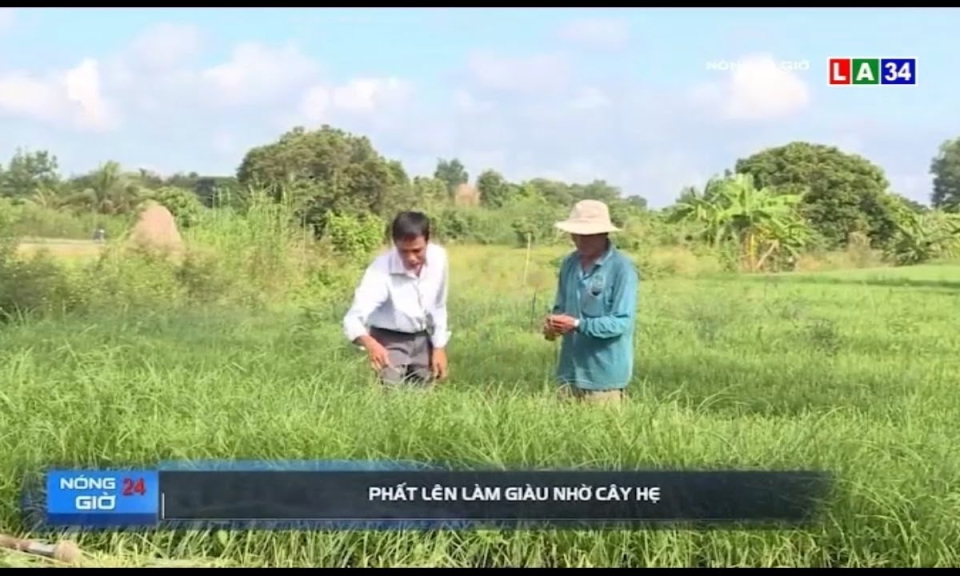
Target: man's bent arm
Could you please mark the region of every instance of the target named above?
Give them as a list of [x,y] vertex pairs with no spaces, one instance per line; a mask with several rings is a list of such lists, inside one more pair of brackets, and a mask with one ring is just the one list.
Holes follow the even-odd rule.
[[366,345],[366,341],[369,337],[366,327],[366,322],[371,314],[388,298],[389,293],[385,279],[382,272],[368,268],[354,294],[353,303],[343,318],[343,330],[348,340],[357,344]]
[[631,327],[636,314],[637,296],[639,281],[638,272],[632,267],[625,267],[621,274],[619,274],[613,292],[613,305],[612,314],[598,317],[582,317],[577,328],[579,333],[592,337],[602,339],[612,338],[622,335]]
[[566,258],[562,263],[558,274],[557,287],[554,304],[552,310],[552,314],[556,315],[564,313],[565,308],[566,309],[564,296],[565,292],[565,271],[567,263]]
[[431,338],[431,343],[434,349],[442,349],[446,347],[450,337],[447,306],[449,279],[449,261],[445,259],[442,271],[441,284],[438,294],[433,318],[434,322],[434,329]]

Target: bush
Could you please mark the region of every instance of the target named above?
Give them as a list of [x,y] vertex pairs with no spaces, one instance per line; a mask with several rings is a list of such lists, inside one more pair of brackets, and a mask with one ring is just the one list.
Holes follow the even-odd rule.
[[132,217],[100,215],[88,212],[74,213],[24,201],[16,202],[7,198],[0,198],[0,210],[7,222],[8,232],[15,236],[23,238],[56,238],[82,240],[90,240],[97,225],[104,225],[108,238],[119,237],[131,226]]
[[0,249],[0,322],[8,322],[16,319],[55,312],[70,312],[80,308],[84,303],[81,294],[74,290],[67,274],[47,252],[39,252],[29,259],[19,258],[8,244]]
[[196,225],[201,218],[202,214],[206,209],[193,192],[176,187],[166,186],[152,192],[152,198],[169,210],[174,217],[179,228],[185,229]]
[[329,213],[326,219],[325,235],[328,239],[336,254],[353,258],[357,258],[367,256],[383,245],[386,234],[386,224],[384,220],[375,215],[370,214],[358,215]]

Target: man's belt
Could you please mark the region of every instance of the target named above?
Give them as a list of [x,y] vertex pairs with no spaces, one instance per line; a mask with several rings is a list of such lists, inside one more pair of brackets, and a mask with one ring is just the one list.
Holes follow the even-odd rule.
[[392,335],[403,337],[419,336],[422,335],[427,336],[430,334],[425,330],[414,332],[406,332],[383,328],[375,326],[370,326],[371,330],[387,334]]

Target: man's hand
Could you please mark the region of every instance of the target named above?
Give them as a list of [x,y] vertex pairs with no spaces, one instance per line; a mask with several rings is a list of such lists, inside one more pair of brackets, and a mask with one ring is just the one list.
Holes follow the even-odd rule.
[[553,332],[557,334],[566,334],[575,329],[576,319],[567,315],[552,315],[548,317],[547,322]]
[[431,371],[436,379],[441,380],[446,378],[448,371],[448,362],[445,349],[439,348],[432,349],[430,364],[431,364]]
[[389,354],[386,348],[370,336],[360,337],[360,343],[367,351],[371,366],[375,371],[379,372],[383,369],[389,366]]
[[542,333],[546,340],[550,341],[554,341],[558,334],[552,327],[549,315],[544,320],[542,327]]

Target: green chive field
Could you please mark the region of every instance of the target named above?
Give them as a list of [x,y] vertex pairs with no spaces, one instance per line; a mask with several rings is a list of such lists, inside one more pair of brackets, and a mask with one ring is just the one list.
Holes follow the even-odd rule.
[[[402,458],[512,467],[825,469],[837,474],[837,495],[814,528],[798,531],[558,531],[415,533],[316,532],[70,534],[88,554],[87,565],[290,566],[944,566],[960,563],[959,432],[960,337],[956,329],[960,302],[960,266],[946,264],[755,276],[718,273],[644,280],[641,286],[635,377],[626,406],[618,410],[558,403],[550,380],[557,350],[534,329],[552,295],[555,258],[567,249],[452,246],[450,379],[433,394],[382,395],[374,383],[364,357],[344,341],[338,323],[359,268],[341,272],[339,293],[318,291],[311,305],[239,306],[185,300],[184,280],[167,264],[140,256],[120,257],[89,243],[89,255],[56,255],[56,243],[46,258],[64,272],[50,275],[82,299],[98,299],[81,312],[12,319],[0,328],[0,526],[17,533],[20,520],[16,503],[22,478],[49,465],[103,467],[153,463],[162,459],[231,459]],[[0,555],[3,566],[40,564],[25,555]]]
[[[881,166],[828,145],[794,142],[735,160],[736,170],[680,191],[673,204],[658,208],[601,180],[581,185],[543,178],[513,182],[491,168],[472,178],[458,159],[440,160],[433,177],[409,176],[400,163],[378,154],[369,139],[327,126],[316,130],[295,129],[247,152],[235,175],[159,174],[107,162],[85,174],[65,176],[51,152],[21,150],[0,169],[0,534],[80,544],[84,566],[407,567],[941,567],[960,565],[960,219],[945,183],[960,173],[960,140],[945,145],[935,166],[940,189],[928,207],[892,191]],[[778,530],[689,529],[402,532],[183,531],[35,532],[21,514],[20,492],[49,468],[154,468],[161,460],[398,459],[500,468],[824,470],[835,477],[829,499],[812,525]],[[559,264],[573,243],[553,227],[583,198],[605,201],[618,228],[612,239],[640,271],[634,378],[622,406],[591,406],[558,400],[553,377],[560,344],[544,340],[538,329],[553,300]],[[432,217],[432,240],[447,248],[451,268],[449,378],[431,392],[383,393],[362,353],[342,335],[341,322],[366,265],[389,246],[387,224],[400,210],[420,209]],[[51,560],[0,549],[0,566],[46,566]]]

